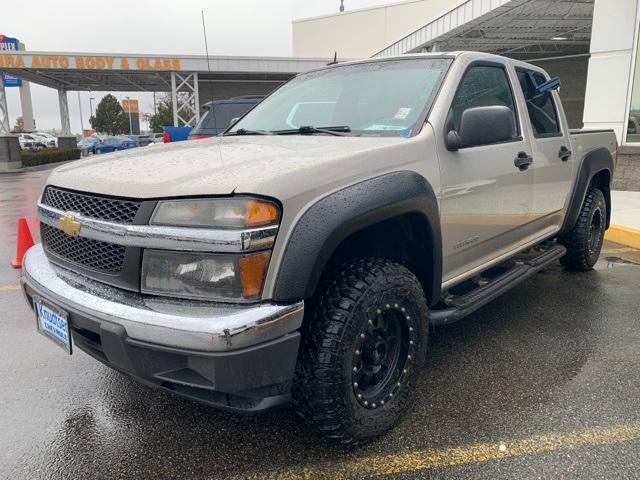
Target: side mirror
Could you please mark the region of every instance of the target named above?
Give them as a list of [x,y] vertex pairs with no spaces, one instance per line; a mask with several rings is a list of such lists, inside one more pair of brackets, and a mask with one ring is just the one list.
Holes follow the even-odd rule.
[[240,120],[240,117],[235,117],[231,119],[229,123],[229,128],[231,127]]
[[488,106],[471,108],[464,111],[461,118],[459,131],[452,130],[447,133],[446,138],[446,146],[449,151],[456,151],[465,148],[509,141],[513,138],[514,124],[514,117],[512,112],[508,107],[502,106]]

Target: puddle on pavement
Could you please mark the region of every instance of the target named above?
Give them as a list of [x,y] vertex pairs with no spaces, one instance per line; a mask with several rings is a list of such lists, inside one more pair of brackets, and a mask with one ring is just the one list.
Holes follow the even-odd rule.
[[613,256],[609,256],[600,259],[596,264],[594,268],[597,269],[605,269],[612,268],[620,266],[639,266],[640,264],[636,262],[626,259],[619,257]]

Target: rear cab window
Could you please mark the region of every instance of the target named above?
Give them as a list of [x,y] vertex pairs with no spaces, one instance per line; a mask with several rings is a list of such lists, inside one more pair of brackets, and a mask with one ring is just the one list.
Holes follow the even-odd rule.
[[517,68],[516,72],[526,103],[529,117],[535,138],[541,138],[562,136],[557,106],[551,91],[541,93],[537,91],[537,86],[547,81],[544,75],[535,71]]
[[217,129],[224,130],[229,127],[231,120],[242,116],[256,104],[256,102],[234,102],[232,103],[224,103],[216,104],[207,110],[203,115],[199,123],[194,130],[204,130]]

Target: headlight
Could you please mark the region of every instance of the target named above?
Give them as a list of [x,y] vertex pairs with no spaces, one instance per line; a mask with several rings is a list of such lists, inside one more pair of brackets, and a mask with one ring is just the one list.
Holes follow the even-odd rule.
[[278,221],[280,214],[279,207],[274,203],[266,200],[251,198],[236,197],[228,198],[159,201],[151,220],[151,225],[222,228],[235,228],[258,227],[273,224]]
[[215,254],[150,250],[144,250],[141,288],[144,293],[202,299],[214,301],[254,301],[260,298],[267,267],[271,252],[266,251],[245,255]]

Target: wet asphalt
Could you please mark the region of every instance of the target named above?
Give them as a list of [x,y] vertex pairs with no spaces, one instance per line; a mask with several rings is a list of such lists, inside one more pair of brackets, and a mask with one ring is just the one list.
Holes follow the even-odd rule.
[[[14,254],[16,217],[25,216],[35,228],[35,204],[48,169],[0,176],[0,479],[154,479],[287,478],[306,473],[311,479],[338,462],[353,465],[348,474],[358,477],[358,462],[386,462],[382,456],[473,445],[572,432],[601,427],[632,425],[640,422],[640,252],[609,243],[595,271],[579,274],[565,272],[558,264],[547,269],[458,324],[438,328],[431,334],[427,365],[410,412],[396,429],[365,447],[347,448],[326,442],[302,426],[291,410],[285,409],[248,417],[219,411],[141,386],[80,352],[70,356],[36,332],[34,316],[17,289],[19,272],[8,267]],[[597,442],[585,448],[559,449],[495,460],[463,462],[458,466],[412,467],[391,478],[460,479],[574,479],[640,478],[640,440],[635,438],[620,442]]]

